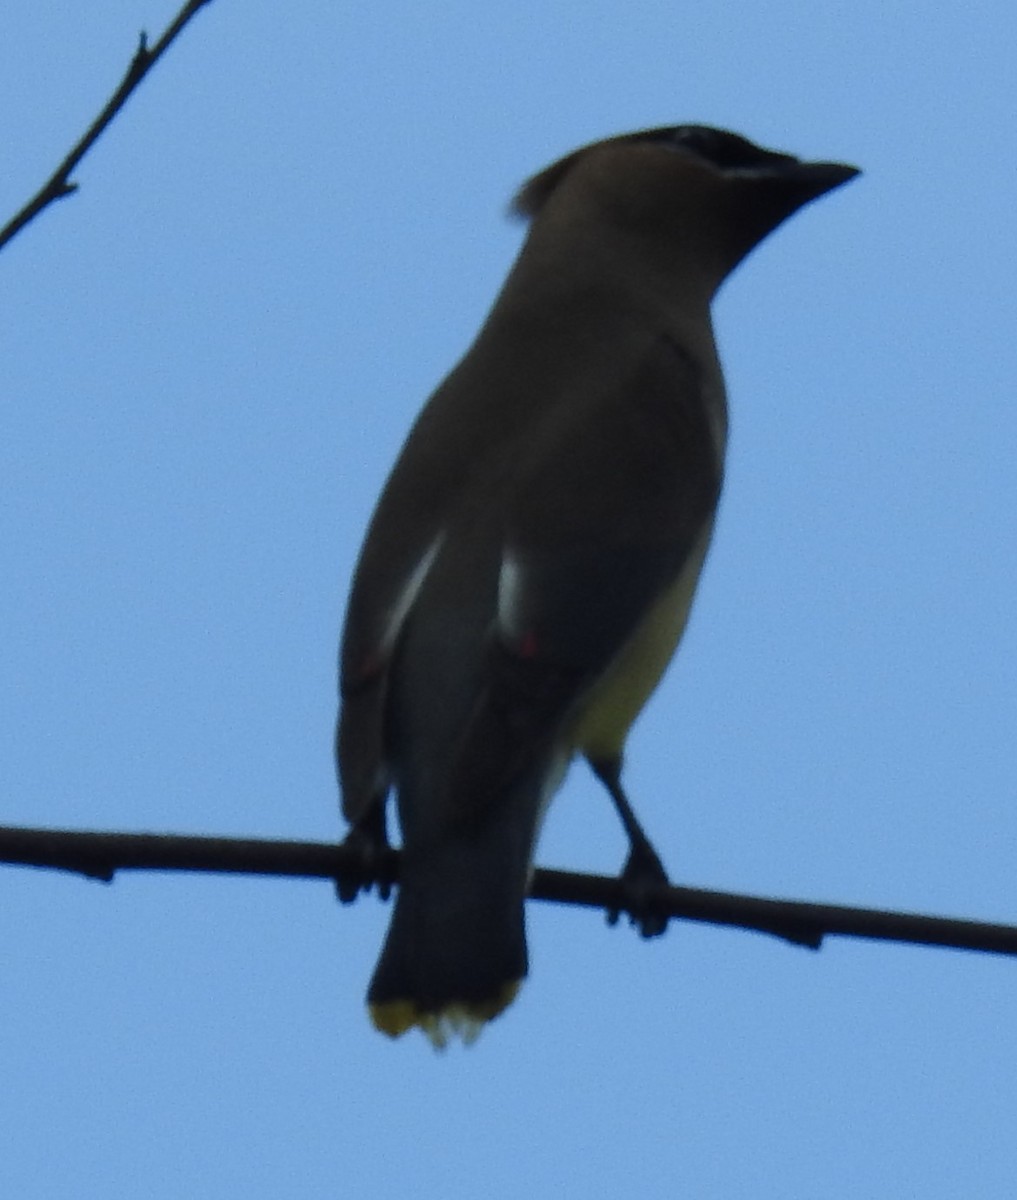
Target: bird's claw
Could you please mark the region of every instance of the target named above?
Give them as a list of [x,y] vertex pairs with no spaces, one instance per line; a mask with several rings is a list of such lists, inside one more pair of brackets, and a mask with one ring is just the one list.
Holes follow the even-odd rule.
[[621,905],[607,909],[607,920],[610,925],[616,924],[622,911],[627,912],[631,924],[638,929],[643,938],[657,937],[666,930],[670,918],[654,901],[654,892],[671,884],[659,857],[648,842],[634,843],[619,878],[621,897]]
[[336,892],[341,903],[348,904],[356,900],[361,891],[368,892],[376,885],[380,899],[387,901],[391,893],[391,882],[379,876],[379,869],[382,859],[389,849],[387,839],[383,834],[380,840],[377,831],[363,826],[354,826],[342,843],[342,847],[355,852],[360,863],[336,878],[335,883]]

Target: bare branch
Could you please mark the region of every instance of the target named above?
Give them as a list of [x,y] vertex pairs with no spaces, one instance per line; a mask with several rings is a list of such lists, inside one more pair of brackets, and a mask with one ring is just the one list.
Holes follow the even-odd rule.
[[155,45],[149,50],[145,32],[140,33],[138,48],[120,84],[96,119],[36,195],[0,230],[0,251],[23,228],[50,204],[71,194],[77,190],[78,185],[70,179],[70,175],[101,135],[145,76],[196,13],[211,0],[189,0],[180,11]]
[[[372,862],[358,847],[339,844],[147,834],[103,833],[0,827],[0,862],[69,871],[110,882],[119,870],[165,870],[327,878],[351,891],[377,884],[384,889],[398,880],[399,853],[389,850]],[[896,912],[763,898],[683,887],[660,888],[645,899],[668,916],[699,922],[733,926],[770,934],[817,950],[826,936],[842,936],[938,946],[1017,956],[1017,927]],[[627,911],[629,897],[618,878],[537,869],[531,889],[530,898],[612,911]]]

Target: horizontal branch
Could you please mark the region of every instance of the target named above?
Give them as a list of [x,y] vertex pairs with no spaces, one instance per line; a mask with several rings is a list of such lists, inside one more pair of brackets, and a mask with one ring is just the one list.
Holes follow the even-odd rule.
[[[399,854],[392,849],[372,859],[356,846],[325,843],[144,834],[105,833],[0,827],[0,863],[59,869],[110,882],[118,870],[152,870],[251,874],[332,879],[347,893],[376,884],[383,890],[398,882]],[[763,932],[817,950],[826,936],[841,936],[930,945],[1017,956],[1017,927],[862,908],[773,899],[674,886],[657,888],[643,898],[653,909],[672,917]],[[538,868],[530,890],[530,898],[618,912],[628,910],[626,890],[618,878]]]
[[189,0],[179,12],[155,45],[149,49],[144,31],[140,36],[137,49],[119,85],[102,110],[43,186],[0,231],[0,250],[23,228],[50,204],[74,193],[78,185],[70,179],[71,174],[124,105],[129,97],[154,65],[191,19],[209,0]]

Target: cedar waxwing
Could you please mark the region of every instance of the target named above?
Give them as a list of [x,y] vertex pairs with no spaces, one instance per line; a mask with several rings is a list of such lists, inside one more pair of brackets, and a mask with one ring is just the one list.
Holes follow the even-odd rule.
[[531,223],[527,240],[475,342],[420,413],[377,504],[356,569],[342,642],[338,766],[351,839],[369,848],[384,847],[386,792],[396,789],[403,850],[395,911],[367,996],[373,1023],[392,1037],[418,1025],[437,1047],[455,1033],[468,1042],[512,1001],[527,971],[524,907],[541,815],[576,753],[586,758],[616,804],[632,848],[623,876],[644,935],[660,933],[667,921],[639,908],[640,889],[667,878],[621,789],[620,770],[626,732],[657,684],[681,637],[713,527],[721,483],[727,424],[725,391],[711,324],[710,301],[728,274],[763,238],[800,207],[853,178],[856,168],[768,151],[732,133],[698,125],[637,132],[588,145],[552,164],[521,187],[512,208]]

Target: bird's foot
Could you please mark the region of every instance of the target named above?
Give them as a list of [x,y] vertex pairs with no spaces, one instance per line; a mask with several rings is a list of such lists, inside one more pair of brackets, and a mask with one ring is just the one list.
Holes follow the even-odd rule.
[[353,902],[362,891],[369,892],[376,884],[379,896],[383,900],[387,900],[391,892],[391,881],[383,875],[381,867],[390,850],[383,815],[380,822],[373,818],[354,825],[342,843],[343,849],[354,852],[357,861],[336,878],[335,885],[338,898],[344,905]]
[[631,924],[636,927],[644,938],[659,937],[666,929],[670,917],[655,902],[654,894],[660,888],[670,886],[670,882],[662,862],[648,840],[633,842],[630,853],[619,878],[621,893],[621,904],[616,908],[609,909],[607,914],[608,924],[616,924],[622,911],[627,912]]

